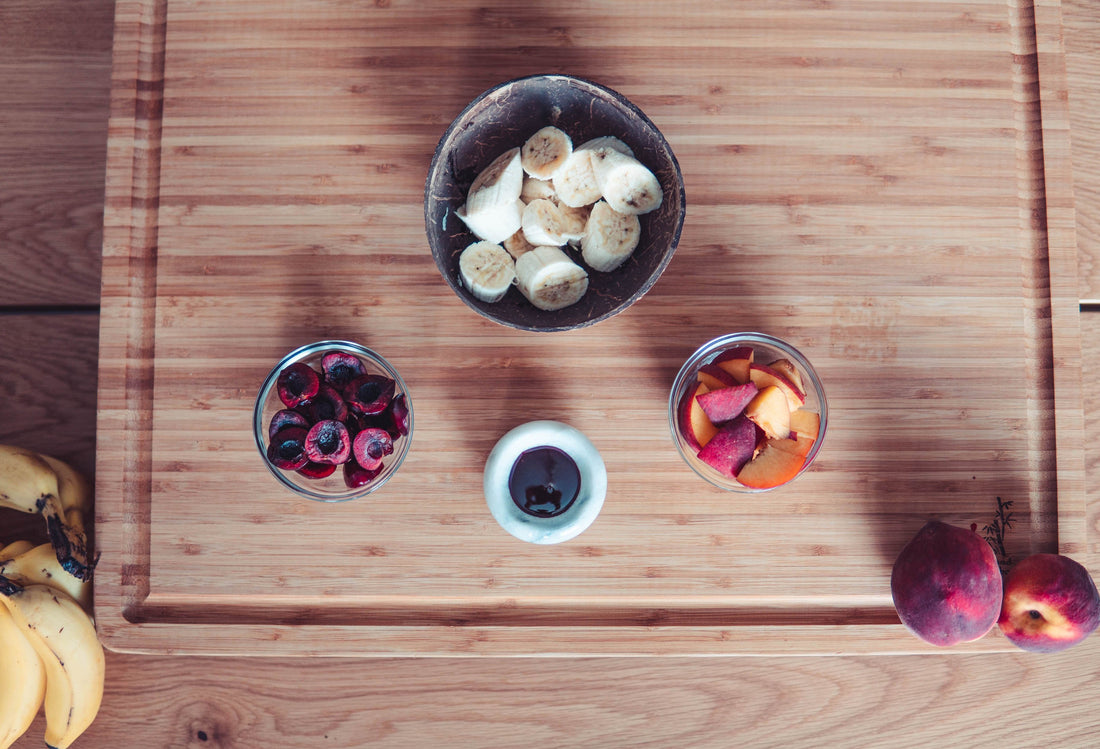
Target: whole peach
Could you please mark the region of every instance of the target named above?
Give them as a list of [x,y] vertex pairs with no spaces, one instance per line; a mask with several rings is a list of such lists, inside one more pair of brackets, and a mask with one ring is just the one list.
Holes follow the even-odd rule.
[[895,607],[903,624],[920,639],[938,646],[947,646],[979,639],[993,628],[1001,607],[1002,579],[995,555],[989,544],[973,530],[960,528],[932,519],[926,523],[900,553],[895,562],[891,578],[891,591]]
[[1040,553],[1026,557],[1012,568],[1005,579],[1004,598],[998,624],[1008,639],[1021,649],[1034,652],[1053,652],[1063,650],[1082,641],[1100,625],[1100,593],[1086,569],[1074,560],[1060,554]]

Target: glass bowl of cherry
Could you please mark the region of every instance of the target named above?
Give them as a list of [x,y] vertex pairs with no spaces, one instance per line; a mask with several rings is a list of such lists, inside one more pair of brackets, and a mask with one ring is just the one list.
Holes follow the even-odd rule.
[[268,374],[256,398],[253,419],[255,441],[263,462],[278,481],[299,496],[317,501],[338,502],[364,497],[378,490],[399,470],[409,450],[413,431],[413,409],[405,383],[394,367],[376,352],[350,341],[328,340],[305,345],[284,356]]

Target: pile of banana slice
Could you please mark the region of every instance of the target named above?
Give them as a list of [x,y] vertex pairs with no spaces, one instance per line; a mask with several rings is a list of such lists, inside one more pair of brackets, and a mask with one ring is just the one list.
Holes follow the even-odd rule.
[[65,749],[88,728],[98,712],[103,695],[105,672],[104,652],[91,617],[91,574],[95,562],[88,559],[88,546],[84,529],[85,512],[90,512],[92,492],[88,481],[67,463],[18,447],[0,445],[0,506],[42,515],[46,520],[51,542],[39,545],[21,539],[0,548],[0,749],[6,749],[25,733],[41,710],[46,718],[45,744],[56,749]]
[[513,283],[535,308],[550,311],[565,308],[581,300],[588,288],[588,271],[563,249],[579,248],[584,265],[598,272],[611,272],[623,264],[637,248],[642,233],[638,216],[659,208],[664,194],[655,175],[635,157],[628,145],[613,136],[598,137],[574,148],[570,135],[552,125],[536,131],[522,146],[507,150],[480,172],[468,191],[466,203],[455,212],[478,239],[459,255],[459,272],[463,285],[478,299],[489,303],[501,300]]

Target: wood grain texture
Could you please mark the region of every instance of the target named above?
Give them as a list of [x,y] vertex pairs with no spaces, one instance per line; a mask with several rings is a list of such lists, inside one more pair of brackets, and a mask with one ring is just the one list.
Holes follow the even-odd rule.
[[[95,425],[96,363],[98,356],[98,315],[85,313],[53,314],[0,315],[0,368],[7,405],[0,423],[0,443],[17,445],[55,456],[69,463],[93,480],[95,464]],[[44,543],[46,538],[43,520],[0,508],[0,542],[30,537]]]
[[[544,9],[463,5],[350,7],[345,4],[149,1],[118,6],[107,190],[100,415],[100,530],[107,563],[99,578],[100,629],[114,648],[216,652],[310,652],[314,625],[329,634],[330,653],[731,652],[759,640],[761,651],[865,652],[914,646],[894,619],[885,580],[894,554],[929,513],[960,524],[986,523],[995,495],[1015,497],[1024,549],[1084,550],[1086,528],[1080,429],[1076,267],[1058,4],[797,4],[703,15],[692,5],[649,6],[629,24],[618,5],[562,7],[563,17],[584,18],[550,39],[529,34],[555,19]],[[497,79],[562,67],[625,91],[666,132],[684,171],[690,212],[677,257],[644,303],[592,329],[547,338],[501,329],[465,313],[425,253],[421,201],[425,166],[446,123],[475,94]],[[404,469],[371,501],[330,508],[285,497],[261,470],[247,429],[254,391],[273,362],[300,343],[332,336],[365,341],[391,360],[408,382],[420,418]],[[669,448],[664,404],[673,374],[695,346],[733,328],[763,329],[794,341],[822,373],[835,419],[820,461],[799,483],[760,502],[732,497],[696,481]],[[495,439],[520,421],[548,416],[574,423],[600,447],[614,482],[601,519],[579,541],[552,550],[521,547],[493,526],[480,493],[480,469]],[[269,544],[304,552],[328,533],[325,567],[308,581],[285,575]],[[468,41],[486,23],[499,27],[501,54],[485,56]],[[422,19],[441,15],[455,34],[444,44],[426,41]],[[593,372],[630,371],[631,387],[594,389]],[[635,64],[641,50],[660,50],[667,78]],[[1020,373],[989,382],[989,366]],[[183,644],[166,622],[194,633]]]
[[[511,659],[309,660],[194,658],[108,654],[108,687],[100,716],[76,746],[99,747],[145,745],[170,749],[364,747],[561,747],[654,748],[686,745],[694,748],[839,746],[872,748],[927,746],[1023,747],[1030,744],[1019,732],[1032,730],[1059,749],[1084,749],[1095,746],[1099,637],[1056,656],[988,655],[852,658],[698,659]],[[37,747],[42,728],[40,719],[16,748]],[[1034,699],[1020,699],[1023,686],[1043,692]]]
[[12,0],[0,6],[0,133],[0,156],[5,168],[0,174],[0,253],[4,260],[4,288],[0,292],[0,306],[98,304],[102,238],[103,174],[105,167],[111,37],[114,3],[103,0]]
[[1100,7],[1089,0],[1063,0],[1063,11],[1067,77],[1069,85],[1069,109],[1071,117],[1074,181],[1077,209],[1077,237],[1080,265],[1080,298],[1094,304],[1100,303],[1100,124],[1096,116],[1095,102],[1100,99],[1100,75],[1096,62],[1096,52],[1100,47]]
[[[703,659],[601,659],[363,660],[160,657],[108,654],[108,687],[103,711],[77,747],[272,747],[363,746],[418,747],[433,743],[449,746],[504,747],[530,746],[533,737],[547,746],[657,746],[726,747],[734,743],[763,747],[820,746],[898,747],[971,745],[1010,747],[1032,745],[1037,735],[1052,746],[1080,749],[1095,747],[1100,683],[1096,670],[1100,640],[1095,637],[1073,651],[1053,656],[1004,655],[823,658]],[[1068,70],[1075,131],[1080,119],[1095,120],[1098,97],[1077,95],[1081,83],[1095,87],[1097,45],[1072,44],[1085,22],[1100,22],[1100,9],[1087,2],[1066,2]],[[1083,314],[1086,433],[1089,478],[1100,466],[1100,317]],[[106,32],[87,27],[79,34],[61,18],[46,16],[35,22],[33,3],[4,3],[0,13],[17,6],[24,26],[39,23],[39,34],[68,36],[68,47],[78,51],[83,35]],[[12,410],[5,425],[12,435],[33,434],[40,408]],[[1074,173],[1100,173],[1096,154],[1079,152],[1074,139]],[[1098,200],[1078,190],[1078,215],[1100,215]],[[41,718],[16,748],[41,748]],[[48,236],[63,227],[56,215],[34,225]],[[94,379],[94,362],[78,357],[72,368]],[[46,389],[42,407],[68,391]],[[15,35],[14,56],[34,35]],[[1090,507],[1100,498],[1096,482],[1089,480]],[[91,393],[81,394],[80,409],[94,409]],[[82,340],[79,335],[57,341],[62,346]],[[0,154],[1,175],[11,154]],[[94,435],[94,421],[82,427]]]
[[[616,34],[596,37],[584,23],[564,26],[567,41],[529,38],[529,30],[554,20],[543,9],[504,7],[490,19],[474,6],[308,4],[151,0],[118,6],[107,195],[98,455],[102,549],[97,616],[105,639],[116,649],[310,653],[316,626],[329,635],[329,653],[736,652],[757,641],[761,652],[868,652],[915,647],[895,620],[886,583],[894,554],[928,514],[961,524],[986,523],[995,495],[1016,498],[1022,549],[1086,550],[1073,215],[1058,4],[896,4],[869,2],[699,15],[688,5],[646,6],[645,22],[625,23],[619,7],[562,9]],[[443,127],[470,97],[495,80],[553,66],[625,91],[663,129],[683,166],[690,208],[680,250],[660,284],[629,313],[587,330],[545,338],[502,329],[464,313],[425,252],[421,200],[425,167]],[[283,496],[260,469],[247,429],[255,389],[273,362],[299,343],[330,337],[359,339],[383,352],[407,380],[420,418],[404,469],[371,501],[330,508]],[[822,373],[835,419],[822,457],[806,478],[762,502],[737,498],[699,484],[669,449],[664,407],[672,375],[695,346],[732,328],[759,328],[796,342]],[[496,437],[523,420],[550,416],[575,424],[598,444],[613,478],[611,502],[583,539],[552,550],[519,546],[489,519],[480,492],[480,468]],[[305,554],[326,533],[326,565],[308,580],[285,575],[270,543]],[[503,57],[472,55],[466,35],[489,21],[501,28]],[[419,23],[440,13],[458,33],[446,44],[428,43]],[[631,386],[594,392],[593,372],[630,371]],[[680,76],[656,77],[633,62],[642,46]],[[989,383],[989,366],[1019,372]],[[972,648],[1006,647],[992,638]]]

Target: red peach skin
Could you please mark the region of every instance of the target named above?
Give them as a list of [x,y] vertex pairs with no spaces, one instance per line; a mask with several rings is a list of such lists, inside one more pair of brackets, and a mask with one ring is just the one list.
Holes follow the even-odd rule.
[[979,639],[993,628],[1001,609],[1002,579],[995,554],[989,544],[974,531],[933,520],[927,522],[899,554],[892,570],[891,590],[895,607],[903,624],[919,638],[936,646],[947,646]]
[[1086,569],[1074,560],[1059,554],[1039,553],[1026,557],[1012,568],[1005,579],[1004,598],[998,624],[1008,639],[1019,648],[1033,652],[1055,652],[1064,650],[1082,641],[1100,626],[1100,593]]

